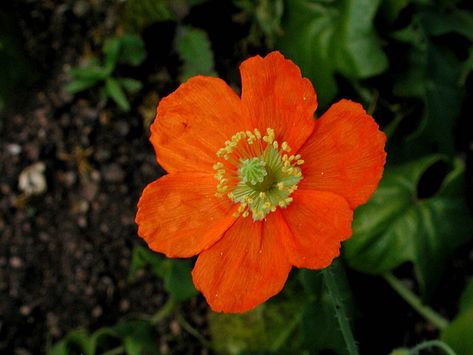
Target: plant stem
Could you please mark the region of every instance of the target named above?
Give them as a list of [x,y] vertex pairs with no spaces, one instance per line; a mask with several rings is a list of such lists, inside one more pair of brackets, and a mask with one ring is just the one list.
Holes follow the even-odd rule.
[[123,346],[119,346],[103,353],[103,355],[116,355],[121,354],[125,352],[125,348]]
[[212,348],[212,344],[208,341],[193,327],[187,321],[182,315],[179,311],[176,315],[176,318],[178,322],[181,326],[186,331],[197,339],[203,346],[208,348],[210,349]]
[[[164,319],[170,315],[175,309],[177,305],[177,303],[171,296],[164,305],[160,308],[158,312],[153,315],[149,320],[152,325],[156,325],[160,323]],[[103,355],[116,355],[124,353],[125,349],[123,345],[120,345],[104,353]]]
[[453,349],[445,343],[439,340],[430,340],[419,344],[410,350],[412,355],[418,355],[419,352],[424,349],[433,348],[431,347],[436,347],[443,350],[447,355],[457,355]]
[[151,325],[156,325],[160,323],[160,322],[171,314],[175,309],[177,305],[176,301],[171,296],[164,305],[160,308],[158,312],[153,315],[150,320]]
[[341,301],[341,298],[339,290],[332,271],[332,267],[321,270],[324,277],[325,284],[330,295],[334,302],[335,306],[334,308],[336,316],[349,355],[359,355],[356,343],[354,339],[348,319],[347,315],[346,315],[344,306]]
[[396,292],[410,305],[421,315],[427,320],[440,329],[443,329],[447,327],[449,323],[447,319],[446,319],[436,312],[429,307],[423,304],[417,295],[416,295],[410,290],[400,281],[390,273],[384,275],[385,279]]

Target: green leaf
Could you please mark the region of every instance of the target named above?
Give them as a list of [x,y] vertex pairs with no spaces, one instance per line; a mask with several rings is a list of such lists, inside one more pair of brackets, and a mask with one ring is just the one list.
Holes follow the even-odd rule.
[[253,45],[261,45],[260,40],[263,36],[269,49],[274,47],[275,39],[283,33],[281,23],[284,12],[284,0],[235,0],[235,5],[239,7],[242,10],[245,17],[251,18],[251,27],[246,40]]
[[388,20],[390,22],[388,23],[393,23],[398,17],[402,10],[409,4],[410,0],[384,0],[381,5],[381,11],[384,16],[384,18]]
[[163,280],[166,291],[177,301],[183,301],[195,296],[197,292],[193,284],[191,276],[191,271],[192,265],[188,260],[166,259],[159,255],[141,247],[136,247],[133,251],[129,279],[132,280],[135,276],[138,270],[150,265],[153,272],[156,276]]
[[347,349],[343,341],[343,337],[336,316],[336,307],[344,309],[350,319],[354,310],[350,291],[341,264],[335,263],[332,270],[335,282],[338,288],[340,296],[336,301],[326,287],[323,273],[319,271],[301,270],[295,274],[303,287],[302,289],[296,278],[289,279],[283,292],[269,301],[246,313],[234,315],[229,314],[213,313],[209,314],[209,324],[212,337],[213,347],[218,353],[233,354],[253,354],[257,353],[276,354],[317,354],[325,350],[331,350],[341,355],[347,354]]
[[64,88],[68,93],[73,94],[83,91],[92,87],[96,85],[97,84],[97,80],[75,79],[77,80],[73,80],[67,84],[66,84]]
[[336,94],[338,89],[334,76],[339,73],[351,79],[367,78],[382,73],[389,65],[373,26],[373,20],[381,0],[368,1],[364,0],[343,0],[339,2],[323,3],[311,0],[294,0],[287,2],[286,15],[286,21],[282,23],[284,34],[276,44],[287,56],[291,58],[301,67],[303,74],[312,80],[316,88],[321,106],[326,106]]
[[353,237],[344,244],[345,255],[349,265],[358,270],[373,274],[383,274],[408,261],[413,262],[423,295],[428,296],[435,288],[442,275],[445,262],[454,249],[470,238],[473,231],[473,222],[464,201],[462,190],[464,175],[464,165],[459,160],[455,160],[453,169],[445,178],[439,191],[432,197],[424,199],[417,198],[417,187],[422,175],[434,164],[442,160],[441,156],[434,155],[396,167],[387,168],[378,189],[368,203],[356,210],[353,226]]
[[473,353],[473,326],[472,328],[473,320],[473,279],[470,279],[460,299],[459,313],[449,326],[442,331],[441,339],[453,348],[457,354],[469,354]]
[[93,355],[105,351],[110,344],[109,340],[112,339],[116,340],[111,344],[115,344],[118,339],[124,346],[126,353],[130,355],[151,354],[158,354],[159,350],[153,333],[151,323],[144,321],[125,321],[111,327],[104,327],[99,329],[91,335],[84,329],[80,329],[72,331],[65,336],[62,340],[57,343],[48,351],[48,355],[67,355],[74,352],[71,350],[78,351],[86,355]]
[[209,39],[205,31],[188,26],[181,27],[177,37],[176,49],[183,64],[181,71],[180,80],[181,82],[185,81],[191,77],[197,75],[215,75],[214,69],[214,58]]
[[473,278],[470,278],[470,279],[465,288],[460,299],[459,306],[459,311],[460,313],[465,311],[470,308],[473,308]]
[[[340,355],[357,353],[348,351],[348,346],[353,344],[345,344],[339,316],[344,317],[345,325],[349,327],[349,320],[352,318],[354,309],[351,293],[341,262],[335,261],[328,269],[320,271],[301,270],[301,274],[305,287],[311,296],[316,296],[315,300],[309,302],[305,308],[304,314],[301,326],[301,331],[303,335],[303,349],[311,353],[316,354],[324,350],[331,350]],[[338,292],[335,296],[328,285],[327,272],[331,273],[332,280]]]
[[134,79],[128,78],[119,78],[118,80],[121,86],[123,86],[125,89],[126,90],[131,93],[135,93],[141,90],[142,86],[143,86],[140,81]]
[[282,350],[287,348],[287,343],[292,341],[291,336],[300,324],[304,309],[304,300],[295,295],[286,298],[278,297],[280,302],[267,302],[248,312],[241,314],[234,314],[212,313],[209,316],[209,325],[212,336],[212,344],[217,353],[231,354],[254,353],[288,353]]
[[57,343],[48,351],[48,355],[65,355],[70,354],[71,347],[79,349],[86,355],[94,355],[96,352],[96,345],[97,347],[96,339],[88,334],[88,332],[84,329],[78,329],[68,333],[65,338]]
[[193,284],[191,276],[191,265],[188,261],[182,260],[177,260],[167,259],[162,262],[161,277],[163,277],[165,289],[178,301],[183,301],[195,296],[197,292]]
[[105,55],[105,67],[109,75],[114,71],[117,64],[120,52],[121,46],[121,42],[119,38],[115,37],[115,38],[108,39],[104,42],[103,51]]
[[[468,64],[468,58],[462,63],[449,46],[443,45],[434,40],[433,36],[453,32],[459,32],[458,23],[466,37],[473,29],[473,20],[467,18],[464,11],[455,11],[451,13],[445,13],[438,10],[429,10],[418,14],[411,25],[393,35],[394,38],[411,45],[407,55],[406,67],[397,74],[393,92],[399,97],[414,97],[423,101],[424,109],[419,125],[410,138],[415,138],[417,144],[425,147],[424,152],[431,152],[433,147],[438,147],[436,151],[453,156],[454,150],[454,128],[455,122],[461,115],[462,102],[465,94],[464,79],[468,72],[465,68]],[[472,23],[467,26],[465,21]]]
[[137,66],[141,64],[144,60],[146,56],[145,44],[141,37],[134,35],[130,34],[126,34],[119,38],[120,40],[120,49],[119,60],[121,63],[128,64],[133,66]]
[[146,321],[125,321],[127,322],[122,322],[113,327],[113,329],[122,340],[125,350],[128,355],[155,354],[159,353],[158,343],[155,339],[155,336],[152,325]]
[[128,276],[128,281],[133,281],[136,277],[137,272],[142,269],[149,265],[154,273],[160,277],[161,270],[161,266],[163,258],[157,254],[150,251],[150,250],[143,247],[135,247],[133,250],[130,268]]
[[453,11],[445,14],[438,11],[427,11],[421,14],[421,21],[425,30],[433,36],[438,36],[453,32],[464,36],[473,42],[473,13],[469,11],[454,9]]
[[112,99],[123,111],[128,112],[130,109],[130,105],[122,88],[117,80],[113,78],[107,78],[105,84],[105,89],[108,97],[112,98]]
[[71,68],[68,72],[75,80],[93,81],[97,82],[105,79],[110,76],[110,71],[107,69],[102,67],[95,64],[90,63],[83,67],[79,67]]
[[173,20],[175,17],[168,7],[169,0],[126,0],[124,4],[122,13],[120,17],[120,21],[128,32],[132,32],[141,33],[145,28],[154,23],[162,21]]

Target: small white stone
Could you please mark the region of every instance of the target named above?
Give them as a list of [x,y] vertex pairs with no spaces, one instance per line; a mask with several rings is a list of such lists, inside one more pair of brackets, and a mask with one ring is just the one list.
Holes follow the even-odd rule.
[[19,144],[13,143],[6,145],[6,150],[7,148],[8,153],[14,156],[21,154],[22,148]]
[[40,194],[46,191],[47,186],[46,179],[44,175],[45,169],[45,165],[43,162],[39,162],[26,167],[20,174],[18,184],[19,189],[24,192],[27,196]]

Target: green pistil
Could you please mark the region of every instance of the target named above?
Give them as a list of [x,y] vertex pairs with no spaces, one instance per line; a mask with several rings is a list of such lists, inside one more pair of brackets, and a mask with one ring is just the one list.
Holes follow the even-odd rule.
[[254,220],[261,220],[278,207],[285,207],[293,201],[290,196],[297,186],[302,177],[300,173],[300,169],[291,165],[292,169],[288,169],[283,160],[279,151],[269,144],[261,156],[249,159],[241,160],[241,164],[238,170],[240,180],[231,195],[234,201],[240,203],[248,208],[247,214],[251,212]]
[[256,157],[250,159],[241,159],[241,164],[238,170],[240,181],[249,185],[250,186],[254,186],[263,182],[268,173],[266,169],[266,162],[260,158]]

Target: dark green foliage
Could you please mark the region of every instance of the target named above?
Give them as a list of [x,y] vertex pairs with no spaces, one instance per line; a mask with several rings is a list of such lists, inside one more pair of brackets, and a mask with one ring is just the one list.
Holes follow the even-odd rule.
[[69,93],[74,94],[91,88],[97,86],[101,86],[101,94],[106,101],[109,97],[124,111],[130,111],[130,105],[125,92],[134,93],[140,90],[143,85],[138,81],[131,78],[122,78],[116,77],[116,69],[119,64],[123,64],[133,66],[138,66],[144,61],[146,54],[144,43],[140,37],[135,35],[126,34],[120,37],[115,37],[105,41],[102,49],[104,56],[103,62],[96,58],[90,59],[87,64],[82,67],[72,68],[68,71],[72,78],[65,88]]
[[342,264],[335,262],[330,269],[332,280],[331,286],[336,285],[338,298],[333,297],[333,288],[328,288],[327,275],[321,271],[301,270],[296,274],[298,278],[290,281],[281,295],[251,311],[241,315],[218,314],[212,313],[210,319],[210,328],[213,336],[214,348],[221,353],[239,354],[286,353],[305,353],[316,354],[323,350],[332,350],[339,354],[354,354],[349,352],[342,333],[338,316],[343,317],[348,327],[353,314],[354,307]]
[[129,31],[139,33],[148,26],[158,21],[164,21],[173,19],[174,15],[169,8],[169,0],[127,0],[124,4],[122,12],[122,22],[125,28]]
[[454,153],[454,147],[453,130],[455,122],[459,117],[465,92],[465,79],[468,74],[465,70],[471,70],[471,59],[460,60],[450,47],[437,40],[437,36],[453,34],[463,36],[470,41],[470,53],[472,48],[471,43],[473,39],[473,13],[464,10],[442,11],[436,8],[430,8],[417,14],[410,25],[392,34],[393,38],[408,45],[406,70],[398,74],[394,87],[394,92],[397,96],[417,98],[423,102],[424,108],[421,121],[413,135],[419,144],[423,146],[424,153],[436,148],[436,151],[451,155]]
[[473,314],[473,279],[470,280],[460,300],[459,314],[457,316],[447,328],[442,331],[441,339],[447,343],[459,354],[469,354],[473,352],[473,338],[472,334]]
[[252,24],[248,38],[248,42],[257,45],[264,41],[269,48],[273,48],[277,37],[279,37],[283,33],[281,25],[282,17],[284,13],[284,0],[259,0],[255,1],[251,0],[236,0],[235,4],[243,10],[244,14],[252,18]]
[[358,79],[367,78],[381,73],[387,69],[388,61],[381,47],[381,43],[373,25],[373,19],[378,9],[380,1],[346,0],[339,2],[322,2],[310,0],[295,0],[286,2],[287,8],[286,20],[283,25],[284,34],[278,42],[277,46],[300,66],[304,75],[310,78],[317,89],[319,104],[324,107],[328,105],[338,92],[337,85],[334,74],[342,74],[350,79]]
[[119,323],[112,327],[103,327],[90,335],[85,329],[80,329],[70,332],[66,337],[56,344],[48,351],[48,355],[67,355],[73,353],[81,353],[87,355],[103,354],[111,345],[121,349],[120,353],[124,353],[128,355],[155,354],[159,354],[159,349],[150,323],[145,321],[128,321]]
[[197,294],[191,278],[191,270],[192,266],[190,260],[182,260],[165,258],[156,253],[154,253],[147,249],[140,247],[136,247],[133,252],[129,278],[133,279],[137,271],[143,267],[150,266],[152,271],[158,278],[163,280],[165,288],[174,299],[178,301],[183,301],[192,297]]
[[406,261],[411,261],[414,265],[423,294],[430,294],[436,287],[442,276],[443,266],[453,250],[471,237],[473,232],[473,222],[463,198],[464,165],[459,161],[455,161],[452,170],[445,178],[440,189],[434,196],[424,199],[418,199],[418,185],[421,178],[428,168],[443,158],[438,156],[430,156],[421,160],[386,169],[383,179],[378,189],[367,204],[357,209],[353,229],[353,237],[345,243],[345,255],[350,265],[358,270],[370,273],[381,274],[388,272]]
[[207,35],[203,30],[186,26],[182,26],[177,36],[176,49],[183,64],[181,70],[180,81],[183,82],[195,75],[199,75],[215,76],[216,74],[213,69],[214,67],[214,59],[209,40]]

